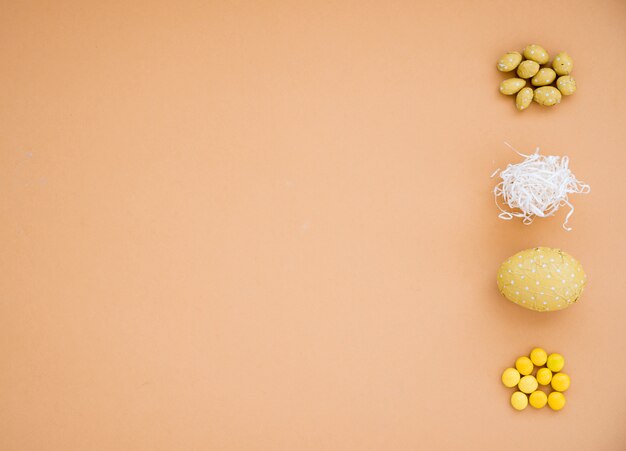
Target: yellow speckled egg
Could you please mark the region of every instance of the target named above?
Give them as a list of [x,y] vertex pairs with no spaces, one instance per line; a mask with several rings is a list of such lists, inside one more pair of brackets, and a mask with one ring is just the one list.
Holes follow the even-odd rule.
[[534,97],[534,93],[533,89],[529,87],[525,87],[518,92],[516,96],[516,108],[521,111],[527,108],[531,103]]
[[521,90],[526,84],[526,80],[519,78],[510,78],[501,82],[499,89],[502,94],[507,95],[511,95],[515,94]]
[[549,55],[547,51],[543,47],[536,44],[531,44],[526,47],[523,53],[524,57],[529,60],[535,61],[540,64],[546,64],[549,60]]
[[519,65],[522,60],[522,56],[519,52],[513,51],[505,54],[498,60],[497,67],[499,71],[504,72],[508,72],[512,71]]
[[545,106],[553,106],[560,103],[562,98],[561,92],[556,88],[552,86],[544,86],[537,88],[534,92],[533,100],[539,104]]
[[531,60],[525,60],[519,65],[517,69],[517,73],[520,78],[526,79],[534,77],[538,73],[540,69],[540,65],[536,62]]
[[572,71],[573,67],[573,61],[571,57],[565,52],[560,52],[562,53],[557,54],[553,61],[552,66],[557,74],[561,76],[565,75],[569,75]]
[[558,78],[556,83],[557,87],[561,94],[566,96],[571,95],[575,92],[577,88],[575,79],[569,75],[567,76],[562,76]]
[[538,247],[519,252],[508,259],[501,265],[497,275],[497,282],[499,290],[507,299],[523,307],[537,311],[549,311],[560,310],[568,307],[579,299],[586,283],[586,276],[580,263],[568,254],[558,249],[543,247]]
[[553,69],[549,68],[542,68],[532,77],[531,81],[532,85],[537,86],[545,86],[549,85],[555,81],[556,77],[556,73]]

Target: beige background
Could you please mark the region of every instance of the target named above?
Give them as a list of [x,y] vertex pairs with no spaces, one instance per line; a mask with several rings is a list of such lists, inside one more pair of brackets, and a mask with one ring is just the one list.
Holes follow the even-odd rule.
[[[0,240],[0,449],[5,451],[54,450],[615,450],[626,450],[626,347],[624,171],[626,3],[622,1],[425,1],[283,2],[65,1],[3,2],[0,17]],[[576,175],[592,185],[592,195],[576,197],[571,234],[560,229],[563,215],[528,226],[499,220],[490,192],[492,170],[517,159],[502,143],[506,140],[524,152],[540,145],[547,152],[569,155]],[[591,280],[580,304],[564,312],[543,315],[524,310],[499,297],[494,278],[499,263],[514,252],[537,244],[564,248],[582,262]],[[530,40],[573,55],[579,92],[555,108],[515,112],[512,99],[499,96],[495,61],[505,50],[522,48]],[[564,354],[573,382],[565,411],[512,411],[498,377],[502,369],[535,344]]]

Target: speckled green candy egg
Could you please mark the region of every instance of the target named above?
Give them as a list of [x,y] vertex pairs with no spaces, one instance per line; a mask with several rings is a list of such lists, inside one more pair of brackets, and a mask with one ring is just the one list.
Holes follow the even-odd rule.
[[521,111],[525,109],[530,105],[532,101],[534,96],[533,89],[529,87],[525,87],[517,93],[516,100],[516,108]]
[[519,78],[510,78],[501,82],[499,89],[501,94],[507,95],[511,95],[515,94],[521,90],[526,84],[526,80]]
[[509,72],[514,70],[519,65],[522,60],[522,55],[518,52],[513,51],[505,54],[498,60],[497,65],[497,69],[502,72]]
[[549,85],[554,82],[556,78],[556,74],[554,70],[549,68],[542,68],[532,77],[531,81],[532,85],[537,86],[545,86]]
[[561,102],[562,96],[561,92],[556,88],[552,86],[544,86],[538,88],[534,91],[534,95],[533,100],[541,105],[548,106],[552,106],[557,104]]
[[566,96],[571,95],[576,91],[576,83],[574,78],[568,75],[562,76],[558,78],[556,83],[557,87],[561,94]]
[[567,308],[579,299],[585,286],[587,278],[580,263],[570,255],[558,249],[539,247],[522,251],[514,255],[502,263],[497,275],[497,282],[499,290],[507,299],[522,307],[537,311],[552,311]]
[[540,65],[536,62],[531,60],[528,60],[521,62],[517,69],[517,76],[523,79],[527,79],[535,76],[540,69]]
[[561,52],[555,56],[553,61],[552,66],[555,71],[557,75],[562,76],[571,74],[573,67],[573,61],[571,57],[565,52]]
[[549,60],[549,55],[547,51],[541,46],[536,44],[531,44],[526,47],[523,53],[524,57],[529,60],[535,61],[541,65],[546,64]]

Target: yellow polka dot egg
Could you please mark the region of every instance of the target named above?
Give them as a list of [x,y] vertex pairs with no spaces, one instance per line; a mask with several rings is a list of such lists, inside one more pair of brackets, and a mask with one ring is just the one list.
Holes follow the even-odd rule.
[[543,247],[538,247],[519,252],[506,260],[500,267],[497,276],[497,282],[499,290],[507,299],[522,307],[541,312],[560,310],[568,307],[580,299],[587,280],[586,276],[580,263],[570,255],[558,249]]

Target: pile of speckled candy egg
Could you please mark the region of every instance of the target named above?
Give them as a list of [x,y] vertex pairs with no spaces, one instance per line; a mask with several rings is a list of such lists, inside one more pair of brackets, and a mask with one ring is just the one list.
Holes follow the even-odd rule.
[[[509,388],[518,388],[510,397],[511,405],[517,410],[524,410],[529,404],[538,409],[543,408],[546,404],[555,411],[561,410],[565,405],[566,401],[563,393],[570,387],[570,377],[562,372],[565,362],[564,358],[561,354],[553,353],[549,355],[541,348],[534,348],[528,356],[521,356],[516,360],[514,368],[508,368],[503,371],[501,378],[504,385]],[[552,390],[549,394],[539,389],[539,385],[546,386],[551,386]]]
[[[497,67],[499,71],[507,73],[516,70],[517,77],[509,78],[501,82],[499,90],[503,95],[516,95],[516,106],[519,111],[526,109],[533,100],[541,105],[552,106],[561,102],[562,96],[568,96],[576,92],[576,83],[571,74],[573,67],[573,60],[566,52],[557,53],[550,66],[549,62],[550,58],[548,52],[542,47],[532,43],[524,49],[523,54],[515,51],[504,54],[498,61]],[[535,89],[526,86],[528,79]]]

